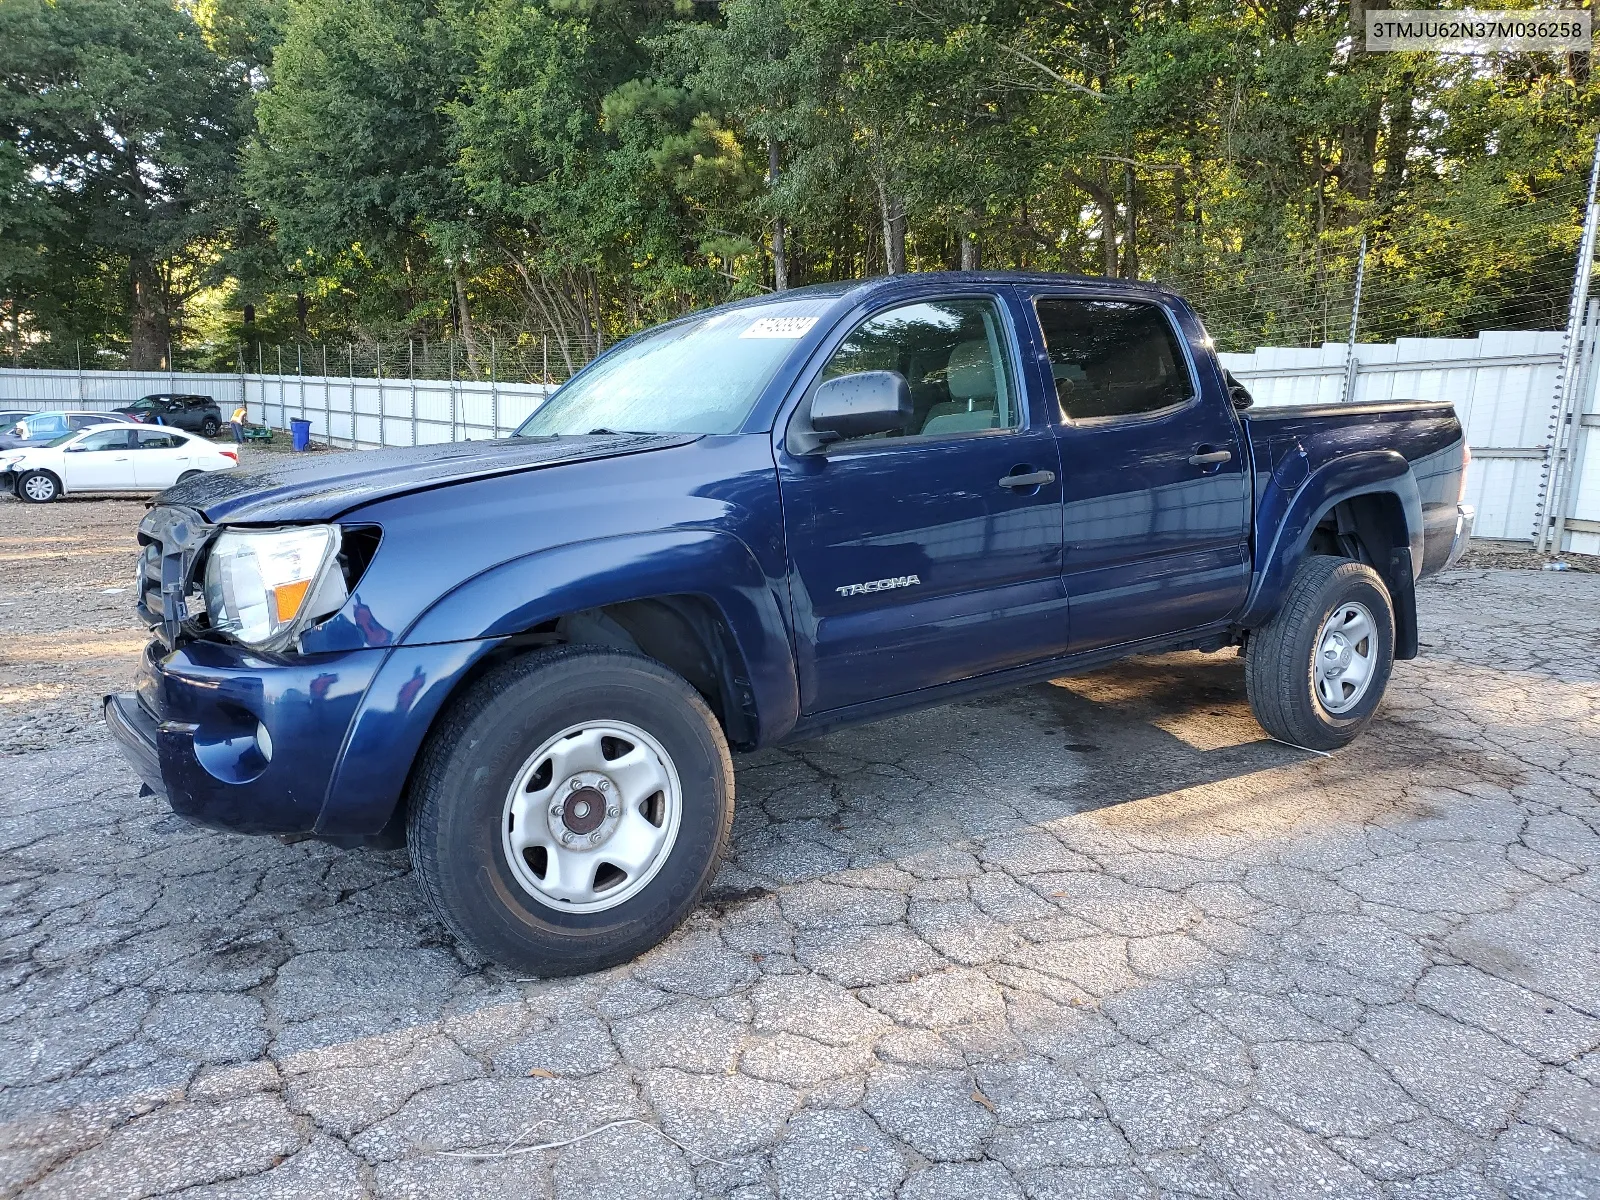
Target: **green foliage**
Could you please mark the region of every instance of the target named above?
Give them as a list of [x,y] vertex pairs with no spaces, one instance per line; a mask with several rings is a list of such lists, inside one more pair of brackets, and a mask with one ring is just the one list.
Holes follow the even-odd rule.
[[1240,6],[1211,0],[1047,5],[1004,0],[198,0],[7,0],[0,7],[0,287],[12,342],[148,343],[165,329],[181,340],[267,340],[457,338],[477,370],[485,331],[546,330],[571,360],[651,321],[774,286],[779,235],[790,285],[884,271],[982,265],[1161,278],[1190,293],[1223,346],[1343,337],[1359,240],[1371,241],[1364,334],[1377,337],[1550,325],[1561,320],[1597,103],[1587,58],[1528,55],[1469,60],[1364,52],[1332,0]]

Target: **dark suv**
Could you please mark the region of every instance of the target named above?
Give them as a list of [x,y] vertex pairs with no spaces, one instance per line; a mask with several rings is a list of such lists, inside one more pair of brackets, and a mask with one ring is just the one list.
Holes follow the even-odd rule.
[[221,411],[214,399],[208,395],[159,393],[145,396],[130,405],[113,411],[145,423],[158,423],[199,432],[208,437],[214,437],[220,430],[223,423]]

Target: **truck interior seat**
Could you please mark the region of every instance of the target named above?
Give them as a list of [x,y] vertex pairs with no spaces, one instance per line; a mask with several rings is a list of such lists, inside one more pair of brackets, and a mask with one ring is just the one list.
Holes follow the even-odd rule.
[[923,434],[957,432],[993,428],[999,424],[995,367],[987,339],[972,339],[960,343],[950,352],[946,377],[951,399],[932,407],[922,427]]

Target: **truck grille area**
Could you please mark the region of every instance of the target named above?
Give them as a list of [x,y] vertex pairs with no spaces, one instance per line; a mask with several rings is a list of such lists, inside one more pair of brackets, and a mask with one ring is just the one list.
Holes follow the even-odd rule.
[[136,581],[136,604],[138,613],[168,648],[176,647],[184,624],[194,613],[189,595],[198,588],[193,578],[196,561],[215,529],[197,511],[179,506],[160,506],[150,510],[140,524],[137,538],[141,549]]

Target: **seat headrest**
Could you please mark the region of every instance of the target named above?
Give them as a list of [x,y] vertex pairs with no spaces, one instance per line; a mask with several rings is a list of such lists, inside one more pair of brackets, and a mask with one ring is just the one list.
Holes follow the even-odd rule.
[[993,403],[997,395],[994,365],[987,340],[973,339],[958,344],[952,351],[948,360],[947,383],[953,400]]

